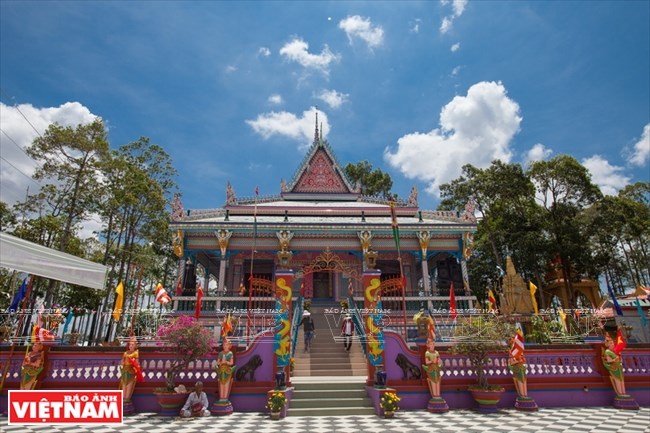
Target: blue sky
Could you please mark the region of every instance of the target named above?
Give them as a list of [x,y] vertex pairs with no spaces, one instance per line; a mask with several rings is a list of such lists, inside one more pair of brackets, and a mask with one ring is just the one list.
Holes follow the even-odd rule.
[[28,178],[35,166],[21,150],[50,123],[75,124],[100,116],[107,124],[113,148],[146,136],[169,152],[175,166],[185,208],[215,208],[224,205],[226,184],[230,181],[238,197],[251,197],[257,184],[261,195],[279,194],[281,178],[290,182],[313,138],[315,105],[327,139],[342,165],[365,160],[393,176],[394,191],[406,199],[412,186],[418,187],[420,208],[436,209],[439,185],[458,177],[464,163],[486,168],[494,158],[522,163],[568,153],[586,165],[603,192],[612,194],[628,183],[650,180],[650,1],[503,2],[495,1],[274,2],[14,1],[0,1],[0,88],[1,200],[11,203],[23,198],[28,185],[31,193],[39,186]]

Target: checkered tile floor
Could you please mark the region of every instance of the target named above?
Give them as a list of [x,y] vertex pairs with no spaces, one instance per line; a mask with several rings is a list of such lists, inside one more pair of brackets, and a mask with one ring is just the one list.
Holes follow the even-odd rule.
[[624,411],[606,407],[593,408],[551,408],[541,409],[537,412],[527,413],[514,410],[503,410],[496,414],[481,414],[468,410],[455,410],[442,414],[432,414],[425,411],[398,412],[393,419],[384,419],[374,416],[308,417],[288,417],[278,421],[271,421],[268,416],[257,413],[235,413],[229,416],[198,418],[187,420],[160,417],[152,413],[144,413],[127,417],[122,426],[7,426],[7,418],[0,418],[0,432],[7,433],[55,432],[78,433],[168,433],[227,432],[231,433],[268,432],[298,433],[311,432],[329,433],[334,432],[436,432],[447,433],[456,432],[469,433],[473,432],[490,433],[514,432],[523,433],[541,432],[554,433],[560,432],[581,433],[619,433],[650,432],[650,407],[645,407],[637,411]]

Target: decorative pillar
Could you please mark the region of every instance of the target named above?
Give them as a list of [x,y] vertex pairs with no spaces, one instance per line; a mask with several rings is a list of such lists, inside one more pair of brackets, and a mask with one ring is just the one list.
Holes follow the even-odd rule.
[[[430,241],[431,235],[429,231],[420,231],[416,232],[419,242],[421,250],[422,258],[422,269],[423,289],[426,294],[430,295],[432,294],[431,290],[428,266],[427,254],[429,241]],[[432,306],[431,299],[427,302],[429,310]]]
[[289,249],[290,242],[294,235],[291,231],[286,230],[282,230],[275,233],[279,241],[280,245],[280,249],[277,254],[279,262],[280,268],[289,268],[292,257],[292,253]]
[[218,288],[221,289],[224,287],[225,281],[225,275],[227,263],[227,249],[229,241],[233,233],[231,231],[222,229],[217,231],[216,235],[218,239],[221,255],[219,275],[218,284]]
[[364,289],[364,310],[367,314],[363,319],[366,337],[367,353],[367,364],[368,370],[367,385],[374,385],[375,383],[377,370],[383,370],[384,356],[383,358],[384,346],[384,342],[382,316],[382,312],[380,270],[370,268],[363,271],[362,286]]
[[[465,296],[470,296],[469,278],[468,273],[466,261],[470,258],[473,252],[473,233],[468,231],[463,233],[462,255],[461,264],[465,293]],[[471,304],[469,308],[472,308]]]
[[293,270],[277,270],[275,276],[275,290],[276,302],[274,346],[274,353],[278,370],[284,372],[285,378],[290,377],[291,337],[291,317],[292,287],[294,276]]
[[372,234],[371,230],[364,230],[357,233],[361,244],[363,256],[362,266],[363,272],[368,268],[367,263],[367,256],[371,246]]

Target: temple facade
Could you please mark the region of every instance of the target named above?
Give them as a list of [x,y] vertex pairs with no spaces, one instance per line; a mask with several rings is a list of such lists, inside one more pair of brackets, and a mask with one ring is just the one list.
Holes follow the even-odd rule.
[[353,185],[337,160],[331,147],[319,132],[317,118],[313,143],[291,180],[280,180],[278,195],[238,198],[233,186],[228,183],[226,204],[219,209],[185,210],[179,198],[174,199],[172,221],[174,251],[178,256],[182,289],[174,299],[176,311],[190,310],[191,306],[183,302],[195,299],[197,284],[201,284],[205,292],[201,317],[208,317],[227,308],[250,308],[252,299],[255,307],[272,305],[274,298],[272,281],[276,272],[283,269],[294,272],[293,294],[315,302],[332,303],[349,298],[362,299],[361,278],[363,271],[370,267],[381,271],[383,307],[396,311],[417,311],[423,307],[442,309],[449,308],[449,292],[454,289],[458,308],[472,308],[474,299],[469,288],[465,259],[470,256],[476,224],[473,207],[469,203],[464,212],[421,210],[418,205],[417,189],[412,188],[409,198],[392,200],[363,196],[358,185]]

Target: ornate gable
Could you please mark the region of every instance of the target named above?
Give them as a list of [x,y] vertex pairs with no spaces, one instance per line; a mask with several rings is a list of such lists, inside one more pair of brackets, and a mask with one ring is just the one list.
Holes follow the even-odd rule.
[[351,193],[342,177],[340,172],[336,169],[336,165],[329,157],[323,149],[319,148],[311,158],[305,169],[301,174],[291,191],[301,193],[311,192],[324,193]]
[[359,191],[352,186],[344,171],[336,159],[328,143],[319,134],[317,113],[316,116],[316,126],[313,144],[300,167],[294,176],[292,182],[288,185],[282,184],[282,197],[292,196],[298,199],[307,199],[311,197],[336,196],[340,199],[347,200],[356,200],[359,196]]

